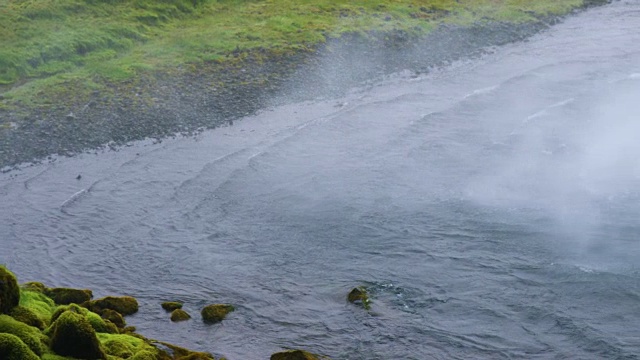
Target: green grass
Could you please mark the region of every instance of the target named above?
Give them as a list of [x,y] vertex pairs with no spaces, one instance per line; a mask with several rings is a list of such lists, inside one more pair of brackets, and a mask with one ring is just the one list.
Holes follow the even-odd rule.
[[327,39],[348,32],[366,33],[371,30],[388,30],[401,29],[420,34],[428,32],[441,22],[465,23],[493,20],[520,22],[532,20],[536,16],[554,13],[563,13],[582,4],[582,0],[394,0],[388,1],[368,0],[140,0],[0,0],[0,90],[8,100],[18,99],[25,105],[43,104],[43,95],[72,82],[77,91],[88,91],[109,82],[121,82],[152,71],[169,71],[178,67],[197,66],[204,63],[225,61],[230,52],[248,52],[259,47],[284,52],[311,48]]

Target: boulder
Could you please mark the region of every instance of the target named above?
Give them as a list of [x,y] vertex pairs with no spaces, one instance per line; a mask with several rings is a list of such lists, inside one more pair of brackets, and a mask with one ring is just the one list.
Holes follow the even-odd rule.
[[319,360],[322,358],[317,355],[308,352],[303,350],[288,350],[281,352],[275,353],[271,355],[270,360]]
[[103,319],[111,321],[114,324],[119,328],[121,329],[126,327],[126,321],[125,321],[123,316],[118,312],[110,309],[105,309],[100,312],[100,314]]
[[187,312],[181,309],[176,309],[171,313],[170,317],[171,321],[176,322],[189,320],[191,317]]
[[368,293],[365,287],[360,286],[355,288],[351,290],[347,297],[347,300],[352,303],[362,305],[365,309],[369,309],[370,305],[370,301],[368,295]]
[[115,297],[113,296],[110,296],[99,299],[90,301],[83,303],[83,305],[93,312],[100,313],[104,309],[108,309],[113,310],[119,313],[124,316],[133,314],[138,311],[138,303],[136,299],[132,297],[128,296]]
[[161,305],[164,310],[171,312],[177,309],[181,309],[183,305],[181,302],[163,302]]
[[67,305],[72,303],[81,304],[90,300],[93,296],[92,291],[87,289],[60,288],[49,288],[44,290],[44,294],[51,298],[56,304],[61,305]]
[[57,355],[67,356],[82,359],[97,359],[106,360],[107,358],[98,341],[95,331],[85,316],[73,311],[65,311],[58,317],[52,325],[51,348]]
[[37,328],[41,330],[44,330],[46,326],[45,322],[35,313],[30,309],[23,306],[18,305],[10,311],[9,315],[16,320],[26,324]]
[[235,310],[234,306],[227,304],[212,304],[204,307],[201,311],[201,315],[205,323],[216,323],[221,321],[225,318],[227,314]]
[[21,339],[21,341],[29,347],[33,353],[39,356],[45,352],[48,338],[37,328],[18,321],[7,315],[0,315],[0,333],[6,333],[14,335]]
[[3,266],[0,266],[0,314],[8,314],[11,310],[11,309],[19,304],[20,294],[20,290],[15,275]]
[[0,333],[0,359],[7,360],[39,360],[40,358],[18,337],[14,335],[6,333]]

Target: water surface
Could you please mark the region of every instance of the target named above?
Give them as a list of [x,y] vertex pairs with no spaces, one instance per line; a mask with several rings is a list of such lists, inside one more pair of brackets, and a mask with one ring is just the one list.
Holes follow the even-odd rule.
[[[235,359],[263,359],[284,347],[303,348],[339,359],[637,358],[640,353],[640,239],[640,141],[640,2],[621,1],[577,15],[528,41],[500,48],[482,58],[460,62],[419,77],[400,73],[369,87],[351,91],[345,98],[275,107],[228,127],[202,133],[196,137],[137,143],[119,150],[86,154],[3,174],[0,178],[0,257],[23,281],[38,280],[48,285],[92,288],[96,296],[124,294],[139,298],[142,311],[127,320],[144,335]],[[234,303],[238,308],[222,324],[207,326],[198,321],[200,307],[213,302]],[[195,320],[174,325],[158,304],[169,299],[182,301]],[[367,285],[374,296],[370,313],[345,302],[346,293],[356,285]]]

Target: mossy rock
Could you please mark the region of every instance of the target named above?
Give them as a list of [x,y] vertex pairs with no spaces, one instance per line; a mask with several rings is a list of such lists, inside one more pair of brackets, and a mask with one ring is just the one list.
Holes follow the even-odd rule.
[[171,321],[176,322],[189,320],[191,317],[187,312],[181,309],[176,309],[171,313],[170,317]]
[[34,312],[28,308],[24,307],[25,306],[18,305],[11,310],[9,314],[12,317],[16,320],[26,324],[37,328],[41,330],[44,330],[46,326],[45,322]]
[[177,357],[176,360],[214,360],[214,358],[211,354],[200,352],[193,352],[185,356]]
[[347,297],[347,300],[352,303],[362,305],[366,309],[370,309],[370,301],[367,290],[365,287],[360,286],[355,288],[351,290]]
[[281,352],[275,353],[271,355],[270,360],[317,360],[326,359],[326,357],[322,357],[303,350],[288,350]]
[[158,353],[146,350],[144,350],[135,354],[127,360],[156,360],[160,359],[157,354]]
[[126,327],[126,322],[124,318],[119,312],[109,309],[105,309],[100,312],[100,315],[103,319],[111,321],[114,324],[119,328],[122,329]]
[[212,360],[215,358],[211,354],[204,352],[195,352],[188,349],[184,348],[168,343],[162,342],[158,342],[158,343],[170,349],[172,353],[172,358],[178,360]]
[[16,320],[8,315],[0,315],[0,333],[8,333],[16,336],[30,348],[32,352],[39,356],[45,352],[46,346],[48,340],[46,336],[41,333],[39,329]]
[[127,359],[132,357],[140,352],[145,351],[151,353],[154,357],[151,359],[156,359],[157,350],[145,340],[141,338],[129,335],[121,334],[97,334],[99,340],[106,354],[112,356]]
[[52,324],[51,348],[56,354],[73,357],[81,359],[100,359],[106,360],[107,356],[101,348],[95,331],[85,316],[73,311],[65,311]]
[[21,285],[21,290],[26,290],[36,292],[43,293],[45,292],[47,288],[46,287],[43,283],[39,282],[28,282]]
[[40,358],[18,337],[12,334],[6,333],[0,333],[0,359],[7,360],[40,360]]
[[157,354],[151,351],[145,350],[144,350],[135,354],[130,358],[127,360],[158,360],[158,358]]
[[20,291],[18,283],[15,275],[5,267],[0,265],[0,314],[8,314],[11,310],[11,309],[19,304],[20,295]]
[[201,314],[203,319],[205,323],[216,323],[222,321],[227,315],[229,313],[235,310],[234,306],[227,304],[212,304],[207,306],[206,306],[201,310]]
[[116,311],[124,316],[133,314],[138,311],[138,303],[136,299],[132,297],[128,296],[124,296],[118,297],[109,296],[103,298],[86,302],[83,305],[92,311],[98,313],[105,309],[110,309]]
[[164,310],[171,312],[177,309],[181,309],[183,306],[184,305],[180,302],[163,302],[161,305]]
[[39,319],[47,325],[50,324],[51,315],[52,315],[55,308],[55,305],[52,299],[49,298],[41,292],[29,290],[24,290],[24,287],[20,294],[20,299],[19,306],[29,309],[32,312],[37,315]]
[[51,321],[54,322],[65,312],[70,311],[74,313],[83,315],[87,320],[95,331],[101,333],[113,333],[115,334],[119,332],[117,326],[110,321],[102,318],[101,316],[85,308],[83,308],[76,304],[58,306],[51,317]]
[[44,294],[51,298],[56,304],[61,305],[67,305],[72,303],[81,304],[90,300],[93,296],[92,291],[87,289],[60,288],[49,288],[44,291]]

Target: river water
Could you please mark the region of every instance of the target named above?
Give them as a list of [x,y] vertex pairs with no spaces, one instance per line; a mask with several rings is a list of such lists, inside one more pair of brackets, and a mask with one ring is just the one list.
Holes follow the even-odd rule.
[[[38,280],[50,285],[92,288],[96,296],[131,294],[139,299],[142,311],[127,319],[141,334],[234,359],[263,359],[283,348],[303,348],[339,359],[639,358],[640,354],[640,140],[640,1],[620,1],[576,15],[527,41],[502,47],[478,59],[459,62],[425,75],[398,74],[341,98],[275,107],[226,127],[187,138],[133,144],[120,150],[84,154],[3,174],[0,180],[0,263],[6,263],[23,281]],[[204,325],[199,319],[199,308],[215,301],[235,304],[238,309],[219,325]],[[174,325],[158,304],[179,299],[195,319]],[[346,302],[346,294],[357,285],[368,285],[373,301],[370,312]]]

